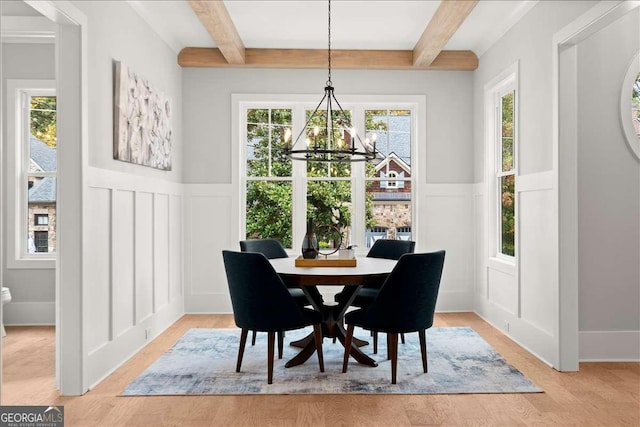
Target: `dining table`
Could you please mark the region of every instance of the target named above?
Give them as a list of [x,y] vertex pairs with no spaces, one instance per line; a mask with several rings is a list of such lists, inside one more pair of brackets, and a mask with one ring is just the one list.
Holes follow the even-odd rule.
[[[300,287],[305,293],[314,309],[323,315],[322,328],[323,336],[338,341],[344,346],[346,334],[344,326],[344,316],[362,286],[369,282],[381,283],[395,267],[397,261],[388,259],[368,257],[360,257],[356,258],[355,266],[318,266],[306,267],[296,266],[295,257],[269,259],[271,264],[287,286],[292,287]],[[286,363],[285,367],[290,367],[300,365],[310,358],[316,350],[316,344],[312,333],[305,338],[292,342],[291,345],[303,348],[300,352]],[[345,297],[341,302],[329,303],[318,300],[308,291],[309,286],[342,286]],[[373,367],[377,366],[377,362],[359,349],[369,342],[355,338],[349,354],[359,363]]]

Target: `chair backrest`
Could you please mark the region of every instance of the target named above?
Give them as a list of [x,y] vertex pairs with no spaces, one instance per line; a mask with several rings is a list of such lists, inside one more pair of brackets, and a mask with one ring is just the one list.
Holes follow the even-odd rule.
[[276,331],[287,330],[298,327],[303,320],[303,315],[300,307],[296,304],[282,280],[271,265],[264,254],[251,252],[236,252],[226,250],[222,252],[236,325],[241,328],[260,331]]
[[376,325],[378,330],[385,332],[410,332],[428,328],[432,326],[435,309],[444,262],[445,251],[428,253],[406,254],[401,256],[395,267],[383,284],[377,297],[366,310],[367,318]]
[[396,260],[406,253],[413,253],[415,248],[415,241],[403,240],[378,239],[370,249],[366,257],[392,259]]
[[256,252],[264,254],[268,259],[283,258],[289,257],[285,249],[279,241],[275,239],[253,239],[251,240],[246,240],[240,241],[240,247],[242,252]]

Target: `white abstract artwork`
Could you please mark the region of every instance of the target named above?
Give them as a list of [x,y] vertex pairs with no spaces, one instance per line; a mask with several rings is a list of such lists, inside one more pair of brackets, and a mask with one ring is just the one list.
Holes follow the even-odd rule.
[[152,86],[149,81],[143,78],[126,65],[116,60],[115,65],[114,128],[114,159],[164,170],[171,170],[172,134],[171,122],[172,118],[171,100],[163,93]]

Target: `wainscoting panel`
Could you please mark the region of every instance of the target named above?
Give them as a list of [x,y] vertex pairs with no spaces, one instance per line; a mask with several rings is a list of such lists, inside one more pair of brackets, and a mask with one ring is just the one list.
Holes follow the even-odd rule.
[[91,274],[91,298],[84,297],[86,317],[84,323],[85,329],[92,332],[86,336],[86,348],[91,352],[111,341],[111,219],[111,189],[89,187],[87,194],[88,204],[93,207],[92,214],[86,219],[86,235],[91,236],[90,244],[85,248],[85,266]]
[[113,279],[112,294],[113,301],[112,320],[114,337],[118,337],[127,330],[135,325],[135,216],[135,195],[134,191],[114,190],[113,196],[112,257],[113,261],[112,274]]
[[152,315],[154,311],[154,290],[153,286],[154,280],[154,221],[153,193],[145,192],[136,192],[135,221],[135,254],[136,276],[136,323],[140,322]]
[[183,193],[181,184],[89,167],[88,176],[89,189],[87,195],[91,209],[85,228],[85,235],[91,237],[87,244],[84,272],[87,310],[84,337],[87,344],[87,372],[89,385],[96,384],[168,327],[184,313],[182,290],[183,265],[182,248]]
[[201,186],[197,185],[186,188],[188,200],[187,205],[187,226],[188,230],[186,256],[188,263],[186,279],[187,289],[185,296],[185,311],[199,313],[203,312],[216,313],[231,312],[231,308],[225,272],[221,253],[223,249],[239,250],[238,241],[238,236],[237,201],[237,197],[231,193],[231,186]]
[[171,195],[169,201],[169,281],[170,291],[169,295],[170,301],[178,299],[182,300],[183,290],[183,214],[183,197],[179,195]]
[[471,184],[427,184],[419,206],[419,233],[416,251],[432,251],[442,249],[446,250],[445,265],[438,300],[437,311],[467,311],[473,309],[473,207],[471,195],[472,191]]
[[166,194],[155,194],[154,199],[154,253],[154,313],[169,303],[169,269],[170,265],[169,254],[169,196]]
[[557,346],[554,333],[557,317],[557,309],[551,301],[553,293],[557,288],[557,272],[554,268],[557,252],[553,246],[556,240],[553,227],[556,222],[551,216],[552,196],[553,198],[551,172],[541,172],[533,174],[517,176],[516,180],[517,256],[517,261],[515,265],[493,258],[487,253],[488,225],[486,195],[486,183],[479,183],[474,185],[476,239],[475,243],[476,261],[481,271],[476,277],[474,309],[479,315],[506,334],[516,342],[547,363],[552,364],[557,358]]
[[518,195],[519,208],[520,256],[520,297],[521,317],[550,335],[554,334],[555,325],[554,320],[558,308],[552,296],[555,291],[556,276],[556,252],[553,243],[554,230],[551,228],[554,223],[551,209],[553,193],[549,188],[535,191],[521,191]]

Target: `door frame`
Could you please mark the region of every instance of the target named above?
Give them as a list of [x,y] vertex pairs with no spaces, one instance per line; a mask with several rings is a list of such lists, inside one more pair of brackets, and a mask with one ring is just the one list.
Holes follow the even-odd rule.
[[640,6],[640,1],[602,1],[554,34],[552,41],[553,57],[552,75],[553,93],[552,103],[553,169],[553,178],[555,194],[555,203],[554,210],[558,218],[557,265],[558,288],[556,297],[558,302],[558,318],[556,331],[558,371],[577,371],[579,363],[579,287],[578,204],[578,123],[577,110],[578,104],[577,79],[577,48],[580,42],[618,19],[630,11]]

